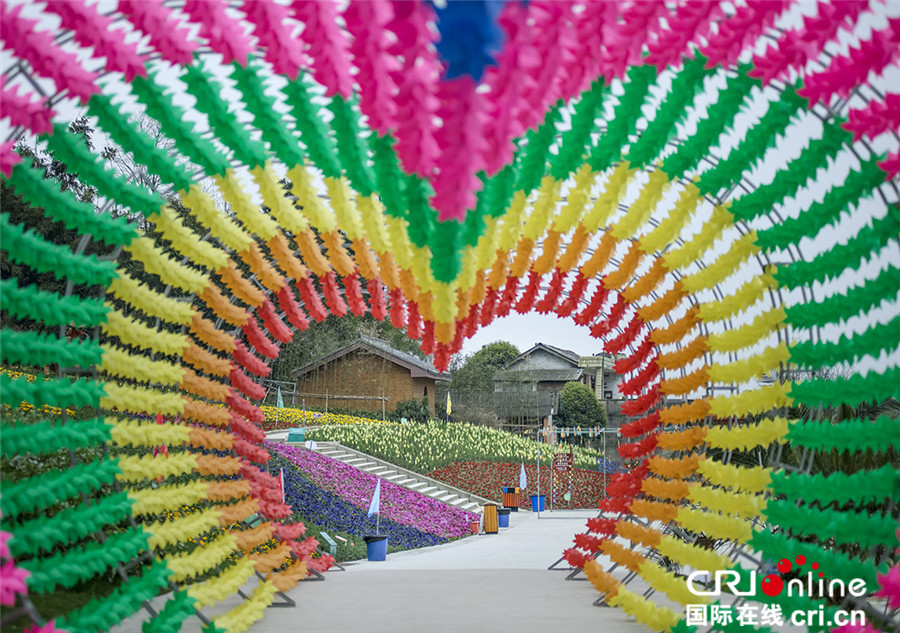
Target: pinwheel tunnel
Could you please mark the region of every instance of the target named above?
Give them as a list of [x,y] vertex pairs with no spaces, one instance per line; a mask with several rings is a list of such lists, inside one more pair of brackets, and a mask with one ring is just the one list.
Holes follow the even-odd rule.
[[[244,631],[262,616],[276,595],[327,564],[282,500],[263,445],[260,381],[293,333],[331,315],[369,314],[403,328],[443,370],[468,336],[510,312],[554,314],[591,329],[625,376],[621,457],[634,466],[612,480],[600,510],[564,557],[586,574],[602,598],[653,630],[692,630],[676,605],[698,602],[684,580],[654,562],[660,556],[697,569],[718,570],[800,556],[819,561],[831,578],[862,578],[873,592],[884,582],[897,544],[898,421],[861,406],[898,396],[898,103],[882,86],[897,69],[900,22],[880,3],[817,4],[801,14],[791,2],[752,2],[736,7],[709,4],[508,2],[498,16],[485,16],[482,2],[436,10],[427,3],[118,2],[114,12],[77,2],[2,6],[3,46],[9,53],[1,99],[8,136],[0,154],[6,192],[78,237],[75,248],[2,210],[2,251],[13,272],[0,282],[2,363],[20,369],[1,374],[4,460],[68,451],[69,463],[2,487],[5,574],[14,607],[44,626],[31,600],[116,569],[123,580],[111,595],[56,618],[54,631],[106,631],[168,587],[171,598],[148,621],[149,631],[177,630],[188,617],[201,617],[211,630]],[[504,35],[494,60],[483,50],[454,59],[452,22],[487,20]],[[68,129],[77,110],[138,168],[132,173],[108,168],[107,157]],[[826,474],[811,472],[815,455],[837,450],[884,457],[880,466]],[[260,582],[239,606],[210,620],[203,611],[234,594],[256,573]],[[51,153],[94,194],[90,200],[49,175]],[[593,560],[601,552],[651,589],[638,591]],[[867,597],[846,597],[880,626],[891,617]],[[823,598],[803,597],[783,605],[816,609]],[[136,128],[135,117],[153,121],[157,140]],[[711,550],[697,540],[700,533],[727,545]],[[185,504],[204,508],[186,517],[172,514]],[[17,420],[23,409],[39,412],[39,420]]]

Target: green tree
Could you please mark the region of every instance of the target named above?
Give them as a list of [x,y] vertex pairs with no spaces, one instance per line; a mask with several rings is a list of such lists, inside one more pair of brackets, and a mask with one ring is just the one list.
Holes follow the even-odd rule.
[[452,370],[450,389],[455,390],[493,390],[493,376],[495,372],[504,367],[521,353],[513,344],[503,341],[499,341],[486,345],[463,361],[459,368]]
[[607,417],[605,409],[597,400],[591,389],[582,383],[576,382],[567,382],[560,393],[560,410],[554,421],[556,425],[568,427],[582,427],[607,426]]

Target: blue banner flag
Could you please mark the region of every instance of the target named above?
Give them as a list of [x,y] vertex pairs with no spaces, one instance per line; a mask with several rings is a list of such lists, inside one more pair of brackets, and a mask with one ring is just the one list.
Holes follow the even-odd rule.
[[376,486],[375,491],[371,500],[367,516],[370,517],[374,515],[379,514],[380,506],[380,489],[381,481],[379,477]]
[[519,477],[519,487],[522,491],[527,488],[527,476],[526,471],[524,465],[524,461],[521,466]]
[[276,406],[279,410],[280,409],[284,408],[284,405],[281,391],[280,386],[277,389],[277,402]]

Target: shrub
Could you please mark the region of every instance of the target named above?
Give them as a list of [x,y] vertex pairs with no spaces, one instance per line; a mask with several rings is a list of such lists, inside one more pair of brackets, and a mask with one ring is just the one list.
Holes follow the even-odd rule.
[[430,408],[426,398],[421,400],[412,399],[400,401],[395,410],[391,415],[392,420],[399,421],[402,417],[410,421],[421,422],[426,422],[430,416]]
[[560,411],[555,422],[560,426],[586,428],[607,425],[607,419],[605,408],[599,403],[591,389],[582,383],[570,382],[565,384],[560,394]]

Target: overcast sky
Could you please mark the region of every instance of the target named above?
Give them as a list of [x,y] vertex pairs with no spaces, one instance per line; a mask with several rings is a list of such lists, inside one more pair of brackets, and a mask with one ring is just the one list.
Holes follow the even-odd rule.
[[583,356],[593,355],[603,351],[603,346],[601,341],[592,337],[588,328],[576,325],[571,318],[560,318],[552,314],[544,315],[533,313],[522,315],[514,313],[509,316],[494,321],[491,325],[481,328],[472,338],[465,341],[462,350],[462,354],[472,354],[485,345],[497,341],[505,341],[514,344],[522,353],[539,342],[571,350]]

